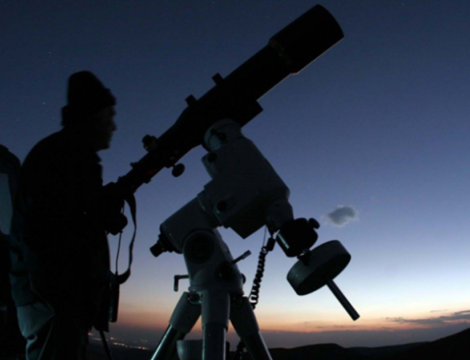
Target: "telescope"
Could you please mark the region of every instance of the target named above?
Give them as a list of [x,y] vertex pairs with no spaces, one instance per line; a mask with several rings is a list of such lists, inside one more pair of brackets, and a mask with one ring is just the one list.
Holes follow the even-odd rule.
[[143,141],[148,153],[136,163],[131,164],[132,169],[117,181],[119,191],[123,194],[133,194],[142,184],[147,183],[163,168],[173,168],[173,174],[178,177],[185,168],[178,161],[193,148],[203,144],[204,135],[209,127],[224,119],[232,119],[242,127],[263,111],[258,102],[260,98],[291,74],[296,74],[342,39],[343,33],[339,25],[330,13],[320,5],[316,5],[271,38],[268,44],[225,78],[218,74],[213,76],[215,86],[198,100],[192,94],[186,98],[187,106],[173,125],[158,138],[146,136]]
[[[194,147],[201,145],[208,151],[202,161],[211,179],[199,194],[161,224],[157,243],[150,250],[156,258],[167,251],[183,254],[188,274],[175,276],[175,291],[181,278],[189,278],[190,287],[181,296],[169,321],[169,325],[156,348],[152,360],[172,360],[176,352],[181,360],[226,360],[226,333],[229,320],[254,360],[272,360],[259,329],[253,310],[257,300],[262,273],[257,273],[257,285],[251,293],[256,300],[244,296],[243,287],[244,279],[236,264],[248,256],[249,251],[234,259],[217,228],[221,226],[232,229],[244,240],[265,225],[271,236],[267,246],[262,249],[264,256],[278,243],[286,256],[298,259],[287,275],[287,280],[298,295],[307,295],[327,285],[353,319],[358,319],[359,315],[333,281],[349,263],[351,256],[339,241],[333,240],[311,249],[317,240],[318,223],[315,219],[295,218],[289,199],[290,190],[252,141],[243,136],[242,127],[263,111],[257,100],[291,74],[296,74],[343,38],[342,30],[331,14],[318,4],[272,37],[266,46],[225,78],[217,74],[213,78],[216,85],[198,100],[192,95],[187,98],[187,106],[175,123],[161,137],[145,136],[144,147],[149,151],[141,160],[133,164],[130,172],[118,180],[117,187],[123,194],[132,194],[165,167],[173,167],[173,176],[180,176],[185,167],[177,162]],[[203,341],[183,340],[202,315]]]

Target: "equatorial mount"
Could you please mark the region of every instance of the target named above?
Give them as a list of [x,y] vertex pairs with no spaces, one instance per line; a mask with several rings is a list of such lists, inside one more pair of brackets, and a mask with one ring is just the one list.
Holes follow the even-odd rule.
[[[195,324],[198,317],[202,315],[203,338],[201,347],[203,360],[225,360],[225,336],[229,319],[254,360],[272,360],[260,333],[251,305],[243,293],[243,279],[236,263],[248,255],[246,253],[234,260],[228,247],[217,230],[218,226],[233,229],[243,240],[265,225],[287,257],[298,257],[298,260],[288,273],[287,279],[298,295],[304,295],[314,292],[326,284],[355,321],[359,316],[332,280],[349,264],[351,256],[338,240],[331,241],[310,250],[318,238],[316,231],[320,226],[315,219],[294,218],[293,209],[288,199],[290,191],[271,165],[254,144],[242,134],[240,125],[234,121],[226,119],[216,123],[208,129],[204,139],[208,154],[203,157],[202,161],[212,179],[197,196],[161,224],[159,239],[151,250],[156,257],[166,251],[183,254],[188,272],[190,285],[187,293],[183,295],[170,321],[170,325],[151,360],[162,360],[168,358]],[[241,320],[238,311],[242,311],[247,320]],[[189,349],[181,342],[180,348]]]

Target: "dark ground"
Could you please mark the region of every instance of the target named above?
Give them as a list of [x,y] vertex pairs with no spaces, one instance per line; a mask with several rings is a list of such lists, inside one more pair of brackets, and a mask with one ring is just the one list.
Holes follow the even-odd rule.
[[[349,348],[344,348],[335,344],[324,344],[307,346],[289,349],[279,348],[269,349],[273,360],[376,360],[418,360],[422,359],[431,360],[466,360],[470,359],[470,328],[459,333],[431,342],[372,348],[363,347]],[[112,350],[114,360],[150,360],[154,351],[114,347]],[[107,360],[102,349],[102,345],[98,343],[94,343],[90,345],[89,360]],[[243,360],[248,360],[251,358],[247,355]]]

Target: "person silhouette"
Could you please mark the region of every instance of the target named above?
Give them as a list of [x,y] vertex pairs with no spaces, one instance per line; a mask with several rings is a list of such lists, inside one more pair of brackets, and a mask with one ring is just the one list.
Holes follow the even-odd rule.
[[127,220],[121,211],[125,202],[113,186],[103,186],[101,165],[97,152],[110,148],[113,133],[117,128],[114,121],[116,100],[110,90],[105,88],[99,79],[90,71],[81,71],[70,76],[68,82],[67,105],[62,108],[62,129],[40,141],[27,155],[20,173],[18,195],[13,216],[11,253],[12,265],[10,280],[21,332],[26,341],[26,356],[27,360],[52,359],[85,360],[89,332],[93,326],[98,330],[108,331],[110,279],[110,265],[107,232],[117,233],[125,227]]
[[16,309],[11,293],[11,287],[9,279],[9,274],[11,266],[9,252],[9,242],[13,209],[13,205],[16,194],[19,174],[21,166],[20,160],[4,146],[0,143],[0,359],[5,357],[9,358],[24,354],[25,342],[19,330]]

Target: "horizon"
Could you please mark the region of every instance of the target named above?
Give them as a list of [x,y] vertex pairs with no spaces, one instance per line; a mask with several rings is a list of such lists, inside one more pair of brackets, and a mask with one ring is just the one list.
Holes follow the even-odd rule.
[[[242,129],[245,136],[253,141],[288,186],[295,217],[315,218],[321,223],[317,245],[338,238],[352,256],[351,264],[334,280],[361,316],[354,323],[326,287],[306,296],[297,296],[285,277],[297,259],[287,258],[278,247],[268,255],[256,316],[268,346],[294,347],[332,341],[342,346],[380,346],[434,340],[470,326],[470,261],[470,222],[467,215],[470,198],[470,128],[468,118],[470,42],[470,3],[464,0],[423,2],[419,1],[330,0],[318,1],[264,0],[251,3],[221,1],[183,2],[81,2],[52,0],[45,3],[3,2],[0,6],[4,19],[1,39],[2,90],[0,143],[22,160],[39,140],[60,129],[60,110],[65,104],[67,79],[75,71],[92,70],[117,98],[117,129],[109,150],[98,153],[102,160],[104,185],[129,172],[130,164],[146,155],[140,140],[147,134],[161,136],[186,108],[185,98],[192,93],[197,99],[213,87],[213,74],[227,75],[267,44],[270,37],[318,3],[326,8],[338,22],[346,37],[296,76],[290,76],[259,100],[264,111]],[[173,275],[187,273],[182,256],[168,252],[155,259],[148,250],[157,241],[160,224],[198,194],[210,178],[200,161],[205,152],[200,146],[181,159],[187,171],[176,180],[166,168],[136,192],[138,229],[131,277],[121,288],[119,322],[111,325],[113,337],[158,341],[181,294],[173,291]],[[265,231],[261,229],[243,241],[230,229],[218,228],[235,258],[250,249],[253,255],[237,264],[247,280],[243,291],[249,293]],[[131,224],[125,229],[119,262],[119,273],[127,268],[128,244],[133,230]],[[109,237],[113,273],[115,269],[118,237]],[[188,286],[187,280],[180,281],[181,290]]]
[[[271,330],[263,330],[261,323],[260,330],[268,348],[295,348],[304,346],[326,344],[336,344],[344,348],[363,347],[375,347],[398,346],[413,343],[430,342],[456,334],[462,331],[470,329],[470,322],[458,322],[443,324],[439,326],[429,326],[430,320],[435,321],[440,318],[434,317],[420,320],[423,324],[427,323],[429,325],[416,326],[409,328],[380,327],[376,329],[361,330],[355,329],[346,329],[339,324],[330,329],[320,329],[314,332]],[[111,331],[106,334],[109,342],[118,346],[126,345],[131,347],[154,351],[166,328],[144,327],[130,327],[119,323],[111,325]],[[230,323],[226,339],[231,343],[231,349],[235,349],[239,339]],[[200,320],[194,329],[189,333],[185,339],[202,339],[202,331],[200,327]],[[93,329],[91,339],[100,342],[99,334]],[[470,314],[468,309],[466,316]],[[354,332],[353,338],[350,332]]]

